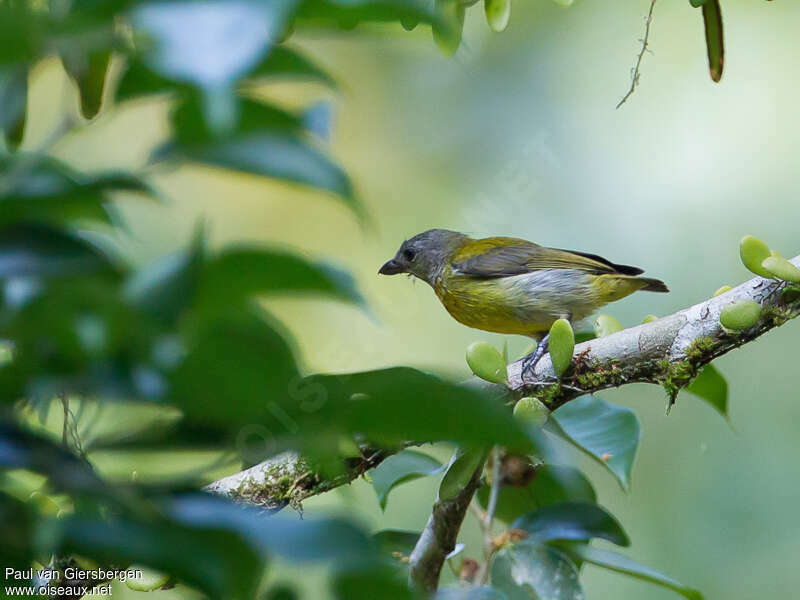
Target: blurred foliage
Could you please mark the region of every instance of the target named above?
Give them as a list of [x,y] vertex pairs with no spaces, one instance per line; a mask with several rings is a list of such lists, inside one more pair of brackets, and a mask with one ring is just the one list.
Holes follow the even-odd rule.
[[[136,270],[107,234],[124,227],[114,203],[117,192],[134,192],[145,201],[158,200],[149,180],[154,165],[199,164],[297,183],[343,202],[362,224],[370,222],[351,179],[320,142],[328,128],[325,111],[301,111],[256,97],[253,84],[268,80],[310,81],[335,88],[334,78],[290,44],[295,28],[349,29],[376,23],[430,24],[437,43],[449,55],[458,49],[467,4],[459,0],[210,0],[203,2],[152,0],[0,0],[0,337],[4,348],[0,379],[0,528],[5,533],[0,552],[3,566],[53,565],[70,553],[118,570],[136,564],[159,570],[213,598],[253,598],[261,591],[263,574],[273,559],[328,565],[333,594],[345,599],[410,598],[404,560],[416,532],[388,532],[371,539],[359,524],[335,518],[301,520],[272,516],[199,491],[191,475],[179,482],[158,485],[101,478],[92,465],[93,451],[129,448],[209,449],[258,461],[286,448],[302,451],[315,471],[336,475],[346,467],[343,439],[361,451],[408,442],[456,442],[460,448],[442,478],[440,498],[450,497],[485,459],[487,447],[497,444],[521,453],[544,455],[542,436],[555,433],[586,450],[628,486],[640,427],[633,412],[587,397],[556,410],[550,433],[531,433],[517,422],[494,388],[459,385],[409,367],[336,375],[303,373],[291,336],[256,300],[262,297],[311,294],[368,309],[348,272],[272,247],[241,245],[210,253],[202,226],[188,247]],[[597,505],[591,483],[574,467],[547,465],[530,482],[501,492],[496,516],[531,538],[501,549],[492,568],[493,586],[441,592],[441,598],[530,597],[530,589],[543,598],[580,598],[579,563],[592,562],[685,592],[679,584],[617,555],[597,554],[584,544],[559,549],[558,541],[601,537],[623,545],[629,540],[615,519]],[[170,135],[142,172],[83,172],[49,154],[53,141],[92,121],[109,106],[155,96],[168,98]],[[28,77],[39,62],[56,55],[78,94],[79,107],[40,148],[20,148],[28,121]],[[157,426],[130,429],[111,436],[80,439],[70,407],[80,398],[104,404],[142,405],[176,416]],[[371,474],[382,507],[395,485],[442,472],[441,464],[426,455],[406,451],[389,459]],[[722,71],[721,17],[708,26],[712,2],[703,5],[713,75]],[[490,28],[503,31],[510,17],[510,1],[484,0]],[[43,422],[52,406],[64,410],[62,438],[31,418],[33,408]],[[8,472],[35,474],[43,478],[34,498],[21,492]],[[724,412],[725,405],[706,374],[694,390]],[[268,598],[294,598],[293,590],[278,586],[265,592]],[[266,443],[251,445],[242,433],[255,426]]]

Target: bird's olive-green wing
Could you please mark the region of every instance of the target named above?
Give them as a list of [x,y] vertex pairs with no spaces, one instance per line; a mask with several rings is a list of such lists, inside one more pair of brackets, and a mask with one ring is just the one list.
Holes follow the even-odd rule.
[[542,269],[573,269],[598,274],[618,273],[628,275],[637,275],[643,272],[640,268],[615,264],[597,255],[559,249],[543,247],[527,241],[510,238],[488,238],[470,243],[455,256],[451,266],[460,273],[476,277],[497,278],[519,275]]

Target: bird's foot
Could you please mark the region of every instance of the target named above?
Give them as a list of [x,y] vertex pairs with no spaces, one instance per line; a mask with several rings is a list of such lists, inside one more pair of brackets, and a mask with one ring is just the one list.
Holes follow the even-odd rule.
[[533,372],[536,365],[548,349],[549,335],[548,333],[538,344],[536,349],[522,359],[521,377],[524,381],[526,375],[533,375]]

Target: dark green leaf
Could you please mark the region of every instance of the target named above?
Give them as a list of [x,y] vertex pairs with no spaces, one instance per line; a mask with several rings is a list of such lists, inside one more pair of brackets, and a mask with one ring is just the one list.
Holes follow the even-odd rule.
[[[497,519],[509,524],[522,515],[538,508],[572,500],[580,500],[592,503],[596,501],[596,495],[590,482],[579,470],[572,467],[547,464],[539,466],[531,483],[523,487],[503,486],[500,491],[495,515]],[[489,488],[485,486],[478,490],[477,497],[480,504],[484,509],[488,504]]]
[[303,134],[301,118],[266,104],[245,100],[238,104],[239,112],[235,127],[223,132],[218,132],[206,125],[202,115],[202,108],[194,98],[185,102],[174,112],[172,118],[176,141],[157,150],[153,157],[157,160],[173,158],[301,183],[337,194],[359,215],[363,215],[363,208],[356,198],[350,181],[344,171],[311,143]]
[[484,448],[465,448],[459,447],[453,455],[440,484],[438,495],[438,501],[447,501],[456,498],[472,479],[476,471],[482,468],[488,453]]
[[702,5],[707,51],[709,64],[710,76],[714,82],[719,82],[722,76],[724,64],[724,43],[723,24],[719,0],[707,0]]
[[727,382],[720,372],[711,364],[707,364],[702,368],[693,382],[687,387],[687,391],[705,400],[727,419],[728,415],[727,411],[728,407],[728,386]]
[[[114,259],[76,234],[50,226],[22,224],[9,226],[0,230],[0,279],[50,277],[92,273],[107,270],[115,270]],[[10,300],[6,289],[6,303]]]
[[699,591],[684,586],[679,582],[649,567],[642,565],[627,557],[611,551],[603,550],[580,544],[565,546],[564,551],[576,559],[621,573],[668,588],[680,594],[689,600],[702,600],[703,596]]
[[75,82],[79,91],[81,111],[85,119],[92,119],[99,113],[102,102],[106,78],[112,55],[111,51],[107,49],[90,52],[84,52],[66,53],[61,57],[66,71]]
[[[253,548],[238,535],[215,524],[205,527],[191,527],[164,520],[121,518],[109,522],[89,519],[77,515],[51,520],[41,532],[41,538],[46,544],[44,549],[54,553],[73,553],[97,560],[103,564],[141,564],[171,574],[180,580],[203,590],[211,597],[250,600],[256,596],[256,590],[262,575],[263,563]],[[232,503],[229,511],[239,510]]]
[[696,8],[703,6],[708,0],[689,0],[691,5],[692,6]]
[[7,143],[12,147],[18,147],[21,142],[26,121],[28,90],[28,71],[26,67],[0,67],[0,133],[5,135]]
[[334,80],[322,69],[317,66],[301,53],[294,49],[283,45],[278,45],[273,48],[264,60],[249,73],[248,78],[264,78],[268,79],[279,78],[305,79],[322,83],[336,88]]
[[576,445],[609,469],[624,489],[629,489],[633,464],[640,437],[640,428],[638,419],[632,410],[614,405],[589,395],[580,397],[565,404],[552,413],[549,423],[554,425],[552,430]]
[[432,440],[449,440],[475,446],[497,443],[513,449],[532,449],[533,443],[508,410],[492,391],[448,383],[434,376],[409,368],[396,367],[387,369],[344,375],[315,375],[304,380],[304,385],[317,387],[325,392],[325,417],[328,422],[337,423],[353,434],[360,432],[375,440],[401,442],[411,439],[419,441]]
[[375,547],[371,539],[359,528],[347,521],[336,518],[311,518],[299,519],[293,516],[272,516],[268,518],[259,510],[239,506],[226,499],[208,494],[194,493],[172,499],[167,504],[167,513],[178,522],[188,526],[204,528],[218,527],[234,532],[264,554],[278,556],[293,562],[310,562],[327,561],[340,567],[354,567],[368,563],[373,560]]
[[289,293],[309,293],[325,295],[364,306],[364,299],[357,290],[353,278],[346,272],[327,265],[310,263],[297,256],[284,252],[249,246],[242,246],[237,248],[228,248],[207,263],[203,270],[198,302],[202,308],[222,308],[254,295]]
[[398,553],[404,556],[410,556],[421,534],[418,532],[388,529],[380,531],[373,535],[373,539],[377,544],[383,553],[390,557],[394,553]]
[[508,596],[509,600],[582,600],[584,596],[576,566],[566,555],[552,547],[527,541],[523,541],[517,544],[505,547],[497,553],[491,568],[491,578],[493,587],[500,589]]
[[544,507],[520,517],[512,524],[512,528],[528,531],[531,541],[570,540],[579,540],[595,538],[601,538],[622,546],[627,546],[631,543],[623,529],[613,516],[596,504],[579,501],[571,501]]
[[389,457],[368,473],[382,509],[385,510],[389,492],[398,485],[422,477],[438,473],[443,469],[443,465],[430,456],[417,451],[409,450],[404,450],[394,455]]
[[399,578],[395,571],[387,568],[381,569],[361,570],[357,572],[345,573],[337,576],[333,582],[333,595],[338,600],[414,600],[415,596],[409,589],[405,580]]
[[132,59],[125,68],[114,96],[119,103],[141,97],[162,94],[178,90],[186,90],[186,86],[155,73],[139,60]]

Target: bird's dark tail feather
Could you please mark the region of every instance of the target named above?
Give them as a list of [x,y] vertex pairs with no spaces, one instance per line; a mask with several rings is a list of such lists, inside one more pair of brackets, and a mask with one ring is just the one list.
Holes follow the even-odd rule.
[[638,280],[644,282],[646,287],[640,288],[644,291],[658,292],[665,293],[670,291],[664,282],[660,280],[651,278],[637,278]]

